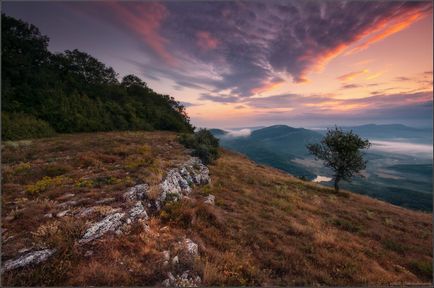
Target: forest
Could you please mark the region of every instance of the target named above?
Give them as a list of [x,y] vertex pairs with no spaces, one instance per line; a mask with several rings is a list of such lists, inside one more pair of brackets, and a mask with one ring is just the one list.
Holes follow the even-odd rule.
[[170,96],[157,93],[136,75],[128,75],[118,80],[119,75],[115,71],[87,53],[77,50],[67,50],[62,53],[53,53],[48,50],[49,38],[41,34],[38,28],[22,21],[2,14],[2,41],[1,45],[2,61],[1,81],[2,85],[2,140],[15,140],[53,136],[58,133],[134,130],[165,130],[181,132],[192,132],[194,129],[183,105]]

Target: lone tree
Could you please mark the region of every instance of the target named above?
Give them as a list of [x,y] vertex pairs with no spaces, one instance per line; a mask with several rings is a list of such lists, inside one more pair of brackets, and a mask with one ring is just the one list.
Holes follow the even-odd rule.
[[363,159],[364,154],[360,149],[368,149],[371,144],[368,139],[363,139],[351,131],[346,132],[336,126],[334,129],[329,129],[322,141],[318,144],[308,144],[307,148],[318,160],[323,160],[325,166],[331,168],[334,172],[334,187],[336,192],[339,192],[339,183],[341,180],[350,181],[354,174],[359,174],[360,171],[366,168],[367,161]]

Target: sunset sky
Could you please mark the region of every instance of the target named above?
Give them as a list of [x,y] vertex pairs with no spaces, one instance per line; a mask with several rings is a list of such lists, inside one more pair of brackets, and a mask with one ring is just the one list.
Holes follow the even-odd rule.
[[187,106],[187,111],[194,125],[223,128],[280,124],[309,127],[374,123],[398,123],[427,126],[432,125],[433,81],[433,35],[432,2],[295,1],[224,2],[171,2],[31,2],[3,2],[2,12],[36,25],[50,40],[49,49],[54,52],[77,49],[88,53],[115,69],[121,77],[128,74],[137,74],[155,91],[173,96]]

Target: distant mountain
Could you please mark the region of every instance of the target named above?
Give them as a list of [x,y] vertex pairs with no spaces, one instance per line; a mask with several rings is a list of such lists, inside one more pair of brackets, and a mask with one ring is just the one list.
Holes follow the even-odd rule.
[[432,130],[427,128],[423,129],[410,127],[400,124],[388,124],[384,125],[370,124],[358,126],[348,127],[343,127],[344,130],[351,130],[355,133],[361,136],[366,138],[377,139],[410,139],[425,143],[432,143]]
[[253,131],[249,136],[239,137],[224,137],[224,131],[219,129],[212,129],[212,133],[219,138],[222,146],[244,154],[253,160],[257,162],[273,166],[288,172],[292,174],[306,177],[312,180],[316,175],[298,164],[291,161],[297,158],[303,158],[309,155],[305,145],[312,143],[317,143],[324,137],[320,133],[302,128],[295,128],[284,125],[275,125]]

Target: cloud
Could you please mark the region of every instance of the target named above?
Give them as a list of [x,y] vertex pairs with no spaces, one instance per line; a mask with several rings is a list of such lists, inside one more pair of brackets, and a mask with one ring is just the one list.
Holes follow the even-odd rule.
[[185,107],[187,108],[188,107],[198,106],[202,104],[200,104],[194,103],[182,101],[179,101],[180,103],[181,104]]
[[211,35],[209,32],[203,31],[198,31],[196,34],[197,40],[197,44],[201,49],[206,51],[209,50],[215,49],[220,43],[220,41],[212,36]]
[[358,76],[368,73],[368,71],[367,69],[363,69],[365,70],[356,71],[345,74],[338,77],[336,78],[339,80],[344,82],[352,80]]
[[[234,2],[181,2],[169,2],[130,2],[98,3],[94,13],[95,18],[105,18],[106,22],[131,34],[143,47],[143,58],[134,59],[148,77],[171,79],[175,82],[192,83],[208,89],[215,94],[223,92],[239,98],[247,98],[266,92],[283,83],[284,79],[292,79],[296,83],[308,82],[310,73],[321,70],[330,60],[349,51],[355,53],[406,28],[431,13],[432,2],[364,1],[300,1]],[[348,81],[352,75],[347,75],[342,81]],[[109,9],[111,13],[102,13],[104,9]],[[368,76],[373,79],[381,74]]]
[[342,89],[351,89],[363,87],[362,85],[358,84],[346,84],[342,86]]
[[244,128],[246,129],[236,130],[225,130],[229,133],[224,136],[225,137],[246,137],[250,136],[251,132],[251,129]]
[[240,101],[241,100],[237,97],[226,95],[212,95],[204,93],[198,98],[201,100],[207,100],[219,103],[227,104],[230,103],[236,103]]

